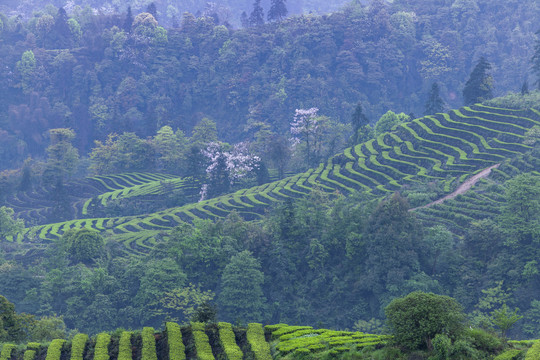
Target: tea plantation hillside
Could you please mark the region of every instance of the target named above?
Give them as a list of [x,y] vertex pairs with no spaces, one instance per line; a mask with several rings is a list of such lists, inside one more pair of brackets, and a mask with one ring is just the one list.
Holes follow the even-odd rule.
[[[22,360],[101,359],[120,360],[210,360],[216,359],[235,360],[248,359],[259,360],[309,358],[318,358],[322,357],[338,359],[354,356],[361,359],[370,358],[369,354],[384,347],[393,337],[386,335],[378,335],[356,332],[321,329],[315,329],[310,326],[291,326],[284,324],[262,326],[258,323],[251,323],[244,327],[237,327],[225,322],[215,324],[193,323],[183,326],[173,322],[166,322],[164,331],[156,332],[152,327],[146,327],[141,331],[127,331],[119,330],[112,333],[101,333],[91,338],[85,334],[79,333],[70,340],[56,339],[47,344],[33,343],[18,346],[8,343],[2,345],[0,359]],[[515,359],[519,356],[526,356],[525,359],[534,359],[539,343],[534,341],[511,341],[508,348],[502,351],[495,359]]]
[[[106,177],[97,177],[92,180],[101,184],[102,194],[78,201],[75,206],[78,219],[27,228],[25,233],[9,241],[53,241],[69,229],[86,228],[93,229],[113,235],[123,242],[127,253],[145,253],[154,246],[156,235],[183,222],[192,222],[198,219],[220,219],[235,211],[248,220],[259,218],[271,205],[281,201],[306,196],[314,187],[330,193],[350,194],[357,192],[365,192],[380,196],[421,184],[436,182],[442,185],[441,196],[483,169],[515,157],[532,149],[523,143],[524,135],[528,129],[540,124],[540,112],[534,109],[516,110],[477,105],[446,113],[428,116],[398,125],[390,132],[382,134],[376,138],[349,148],[313,169],[281,180],[210,199],[145,215],[104,218],[86,218],[90,207],[95,206],[96,202],[103,204],[114,198],[146,195],[162,196],[166,175],[130,174]],[[172,187],[181,186],[182,179],[171,179]],[[18,212],[28,212],[40,210],[24,209],[20,204]],[[145,183],[140,181],[142,176],[151,181]],[[435,210],[422,210],[422,213],[437,212]]]

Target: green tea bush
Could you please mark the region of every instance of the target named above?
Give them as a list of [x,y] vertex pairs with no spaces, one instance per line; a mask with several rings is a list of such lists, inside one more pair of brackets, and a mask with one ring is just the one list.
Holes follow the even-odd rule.
[[247,336],[247,340],[252,350],[255,355],[255,360],[272,360],[269,344],[265,340],[264,332],[261,324],[257,323],[248,324]]
[[[132,347],[131,342],[132,332],[125,331],[121,334],[119,342],[119,347],[118,360],[132,360]],[[173,359],[175,358],[170,358]]]
[[16,345],[7,343],[3,345],[2,350],[0,354],[0,360],[8,360],[11,358],[11,354]]
[[540,359],[540,340],[536,340],[538,341],[534,342],[530,349],[527,352],[525,358],[525,360],[536,360]]
[[94,360],[109,360],[110,356],[109,357],[108,347],[111,341],[111,337],[110,334],[106,333],[101,333],[97,335],[95,348],[94,351]]
[[494,360],[515,360],[520,359],[523,352],[522,350],[515,349],[511,349],[499,354],[496,358],[495,356]]
[[71,360],[83,360],[83,354],[86,344],[88,340],[88,335],[84,334],[78,334],[76,335],[75,335],[72,341],[71,350]]
[[210,345],[208,337],[204,331],[205,327],[204,323],[199,323],[195,322],[191,323],[193,336],[198,360],[215,360]]
[[185,347],[182,340],[182,335],[180,327],[177,323],[167,322],[166,325],[167,336],[167,340],[169,348],[169,359],[180,360],[185,360]]
[[61,351],[63,346],[66,341],[62,339],[54,339],[50,344],[47,350],[46,360],[60,360],[61,356]]
[[230,323],[218,322],[219,339],[228,360],[243,360],[243,354],[236,342],[235,335],[233,331]]
[[24,352],[23,360],[34,360],[36,355],[36,350],[31,350],[29,349]]
[[142,360],[157,360],[156,345],[154,333],[155,333],[154,328],[150,327],[144,327],[142,333],[142,341],[143,345],[142,350]]

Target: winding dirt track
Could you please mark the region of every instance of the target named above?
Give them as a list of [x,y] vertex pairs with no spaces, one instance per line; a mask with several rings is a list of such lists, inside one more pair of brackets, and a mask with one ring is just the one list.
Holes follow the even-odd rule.
[[500,163],[498,164],[494,165],[483,170],[466,181],[457,188],[454,192],[430,203],[420,207],[409,209],[409,211],[413,211],[419,209],[433,206],[441,203],[447,200],[452,199],[461,194],[465,193],[481,179],[486,177],[490,174],[492,169],[500,167]]

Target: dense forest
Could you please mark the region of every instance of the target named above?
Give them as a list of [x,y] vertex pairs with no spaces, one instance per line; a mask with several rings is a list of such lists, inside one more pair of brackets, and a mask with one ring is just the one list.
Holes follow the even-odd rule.
[[[50,4],[38,9],[25,2],[2,4],[0,16],[0,148],[0,322],[0,342],[30,342],[27,347],[3,346],[0,359],[47,359],[53,351],[59,358],[94,358],[107,349],[115,359],[131,351],[135,359],[173,359],[167,349],[183,358],[269,359],[273,358],[446,359],[528,359],[540,346],[523,340],[540,338],[540,90],[540,41],[536,34],[540,5],[535,1],[354,1],[326,15],[304,13],[318,2],[291,4],[277,0],[262,5],[259,0],[252,4],[227,3],[228,10],[209,2],[200,13],[196,1],[179,10],[172,2],[105,2]],[[233,10],[246,12],[240,18],[223,16]],[[174,347],[171,332],[183,339]]]

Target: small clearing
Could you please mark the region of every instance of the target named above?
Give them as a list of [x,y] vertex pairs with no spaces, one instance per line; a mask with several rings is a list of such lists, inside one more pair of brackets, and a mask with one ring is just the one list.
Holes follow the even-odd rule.
[[452,199],[461,194],[465,193],[481,179],[487,177],[491,173],[492,169],[500,167],[500,163],[495,165],[488,167],[472,177],[468,179],[462,184],[453,192],[439,199],[420,207],[409,209],[409,211],[413,211],[418,209],[430,207],[434,205],[440,204],[447,200]]

